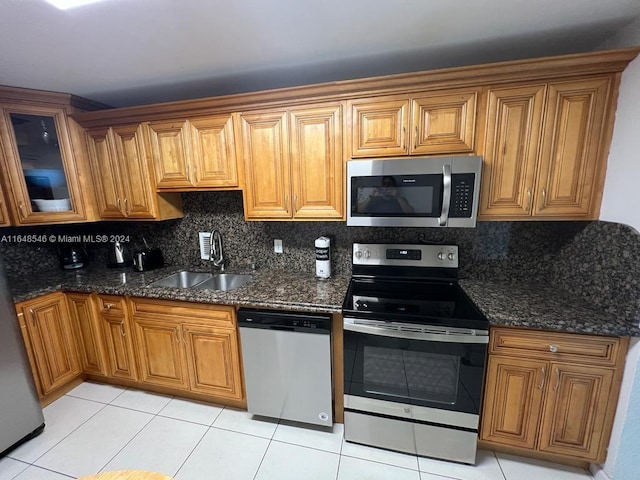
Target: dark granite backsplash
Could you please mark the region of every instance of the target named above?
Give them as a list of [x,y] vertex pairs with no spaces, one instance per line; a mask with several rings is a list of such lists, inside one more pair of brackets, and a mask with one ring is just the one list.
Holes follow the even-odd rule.
[[[241,191],[183,193],[185,218],[161,222],[101,222],[89,224],[37,227],[0,228],[0,235],[28,234],[81,235],[116,234],[129,235],[131,251],[141,247],[143,234],[151,246],[162,248],[167,263],[209,270],[213,266],[199,258],[198,232],[218,228],[223,234],[227,266],[238,267],[251,263],[266,267],[315,273],[314,239],[321,235],[332,235],[332,267],[335,273],[350,273],[351,251],[353,242],[421,242],[458,244],[460,251],[460,278],[554,282],[571,291],[584,291],[587,300],[609,311],[633,320],[638,315],[640,292],[640,236],[631,227],[605,222],[479,222],[476,229],[453,229],[381,228],[347,227],[344,222],[244,222]],[[55,245],[1,242],[0,248],[11,276],[59,268]],[[106,265],[108,244],[87,244],[91,263]],[[283,240],[284,254],[273,253],[273,241],[276,237]]]

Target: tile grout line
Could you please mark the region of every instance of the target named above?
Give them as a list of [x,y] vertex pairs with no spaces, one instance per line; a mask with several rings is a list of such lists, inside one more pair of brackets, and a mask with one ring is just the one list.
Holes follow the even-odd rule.
[[259,473],[265,458],[273,441],[273,437],[274,437],[278,427],[280,424],[280,419],[278,419],[278,421],[274,430],[269,439],[269,442],[260,462],[253,477],[253,480],[257,480],[256,479]]
[[[136,433],[123,447],[100,468],[100,472],[112,461],[133,441],[159,414],[151,414],[150,412],[146,412],[138,410],[132,408],[122,407],[117,405],[113,405],[110,403],[109,405],[117,408],[121,408],[141,413],[146,413],[152,415],[151,419],[143,426]],[[174,396],[171,396],[170,400],[160,410],[170,403]],[[115,401],[120,395],[119,395],[111,401]],[[121,395],[125,393],[126,392],[122,392]]]
[[505,480],[507,480],[507,477],[504,471],[500,462],[499,458],[496,453],[496,452],[491,451],[493,452],[491,452],[495,459]]

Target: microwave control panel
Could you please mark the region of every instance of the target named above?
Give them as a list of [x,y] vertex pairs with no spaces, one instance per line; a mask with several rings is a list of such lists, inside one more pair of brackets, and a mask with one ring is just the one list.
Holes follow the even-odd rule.
[[452,174],[452,193],[449,217],[458,218],[470,218],[472,214],[475,174],[471,173],[466,174]]

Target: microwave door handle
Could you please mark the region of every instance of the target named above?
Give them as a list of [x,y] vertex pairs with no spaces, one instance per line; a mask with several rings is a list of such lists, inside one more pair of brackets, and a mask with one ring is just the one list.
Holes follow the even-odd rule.
[[448,221],[451,198],[452,179],[451,176],[451,165],[445,164],[443,167],[443,199],[441,215],[438,220],[440,226],[446,226]]

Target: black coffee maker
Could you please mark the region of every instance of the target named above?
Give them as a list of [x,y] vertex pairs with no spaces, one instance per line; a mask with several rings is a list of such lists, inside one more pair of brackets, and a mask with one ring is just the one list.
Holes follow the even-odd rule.
[[66,245],[58,246],[58,254],[61,267],[66,270],[82,268],[88,264],[88,255],[85,247],[77,244],[70,244]]

